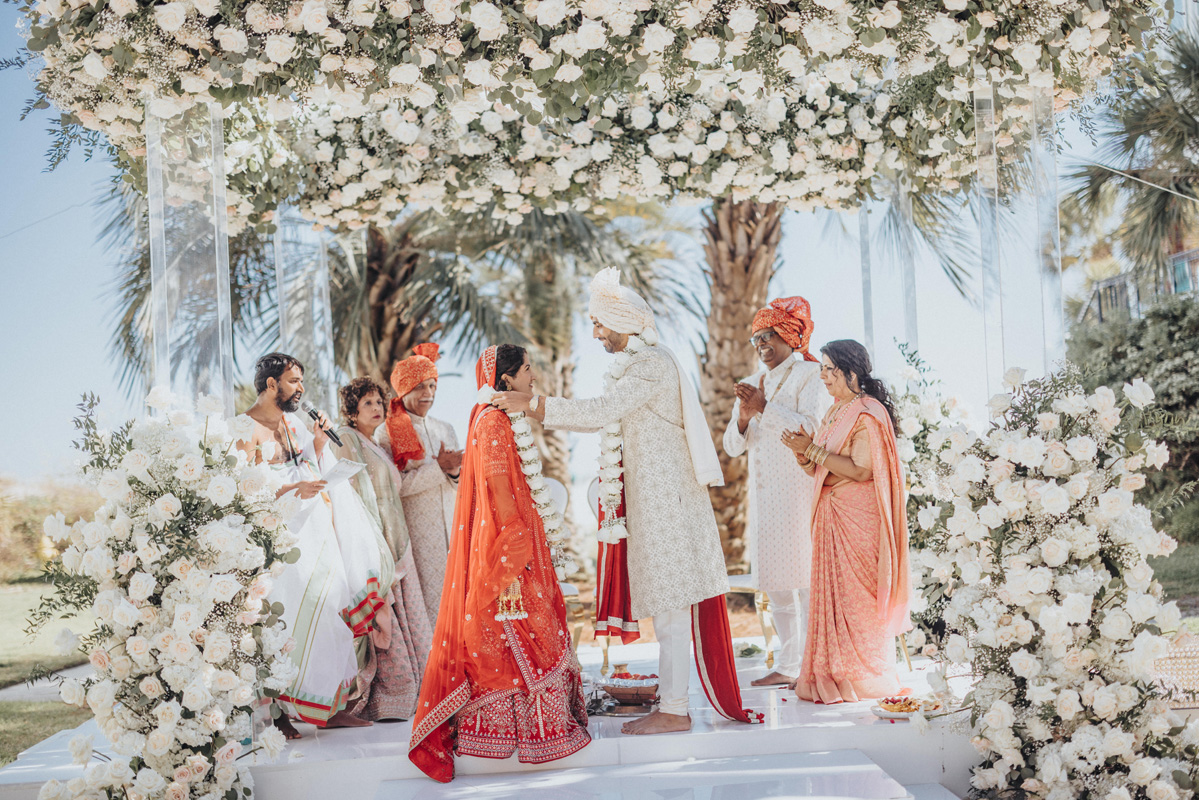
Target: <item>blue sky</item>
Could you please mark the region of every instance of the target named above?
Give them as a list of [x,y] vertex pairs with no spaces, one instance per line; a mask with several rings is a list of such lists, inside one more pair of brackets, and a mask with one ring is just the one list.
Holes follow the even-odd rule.
[[[101,225],[93,202],[112,175],[105,160],[86,161],[79,152],[52,172],[45,172],[48,112],[20,123],[18,114],[33,90],[28,73],[9,69],[0,73],[0,182],[0,370],[0,418],[7,422],[0,438],[0,474],[28,481],[71,472],[74,405],[85,390],[101,396],[103,423],[113,425],[134,414],[137,408],[116,385],[117,365],[108,354],[115,311],[111,289],[115,278],[115,258],[95,242]],[[859,249],[855,238],[830,234],[824,222],[813,215],[787,214],[780,256],[784,264],[772,288],[772,295],[804,294],[812,303],[817,344],[834,338],[863,338]],[[921,352],[950,390],[978,408],[985,400],[981,320],[976,310],[960,298],[934,264],[921,263],[917,271]],[[443,380],[435,414],[463,428],[474,395],[473,366],[477,353],[451,354],[445,369],[461,376]],[[896,272],[875,287],[876,339],[880,347],[902,332]],[[577,390],[585,396],[598,392],[606,366],[600,347],[579,336]],[[20,43],[17,7],[0,3],[0,55],[12,55]],[[579,442],[575,462],[580,479],[589,473],[597,447],[588,436]],[[695,330],[683,329],[667,341],[683,351],[696,341]],[[875,358],[884,375],[896,366],[897,356],[881,351]],[[698,222],[698,209],[679,209],[680,219]],[[1075,135],[1067,140],[1087,151],[1090,146]],[[846,227],[856,233],[857,218],[847,217]]]

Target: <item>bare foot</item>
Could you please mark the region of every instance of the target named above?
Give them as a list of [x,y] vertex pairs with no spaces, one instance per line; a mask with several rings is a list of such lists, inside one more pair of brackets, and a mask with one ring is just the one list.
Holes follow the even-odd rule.
[[685,732],[691,729],[691,718],[687,715],[673,715],[656,710],[640,719],[625,723],[622,727],[622,733],[630,735],[646,735],[675,732]]
[[282,732],[286,740],[292,741],[301,739],[302,735],[294,726],[286,715],[281,715],[273,720],[274,726]]
[[372,722],[358,718],[347,711],[343,710],[336,713],[329,721],[325,727],[329,728],[352,727],[356,728],[373,726]]
[[797,690],[798,678],[790,681],[787,685],[787,689],[793,691]]
[[750,685],[756,687],[779,686],[787,686],[795,683],[793,679],[777,671],[776,670],[761,678],[752,681]]

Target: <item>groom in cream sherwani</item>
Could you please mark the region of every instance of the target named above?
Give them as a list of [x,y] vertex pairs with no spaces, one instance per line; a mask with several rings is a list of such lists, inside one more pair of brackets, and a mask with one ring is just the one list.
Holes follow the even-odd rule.
[[[707,487],[724,483],[719,464],[694,387],[683,377],[676,357],[664,346],[647,346],[634,353],[623,375],[605,395],[591,399],[544,398],[512,392],[497,394],[493,402],[506,411],[522,411],[542,421],[547,428],[596,433],[609,423],[620,422],[622,429],[629,581],[633,619],[651,617],[660,648],[660,705],[652,714],[624,725],[624,733],[647,734],[689,730],[688,691],[693,604],[728,593],[729,587],[722,549]],[[589,309],[595,336],[610,354],[624,352],[631,336],[651,331],[650,344],[657,339],[652,310],[637,293],[619,284],[619,271],[611,267],[600,272],[592,282]]]

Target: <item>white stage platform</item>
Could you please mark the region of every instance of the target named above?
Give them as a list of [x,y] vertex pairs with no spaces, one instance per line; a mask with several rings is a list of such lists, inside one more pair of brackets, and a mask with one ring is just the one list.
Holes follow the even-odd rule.
[[[379,723],[369,728],[320,731],[310,726],[299,726],[306,738],[291,745],[277,763],[253,767],[258,800],[348,796],[386,800],[519,797],[523,800],[550,798],[703,798],[816,797],[941,800],[965,796],[969,788],[969,770],[978,757],[964,734],[945,718],[932,721],[931,730],[920,736],[905,722],[880,721],[869,712],[870,703],[825,706],[801,702],[785,689],[753,689],[748,682],[766,672],[761,659],[738,660],[745,705],[765,713],[765,725],[744,725],[719,718],[707,703],[693,671],[691,690],[693,728],[690,733],[631,738],[620,733],[623,718],[599,717],[591,719],[592,744],[569,758],[542,765],[464,757],[457,760],[459,778],[445,786],[424,777],[406,758],[411,723]],[[64,731],[25,751],[14,763],[0,770],[0,800],[33,800],[41,783],[50,778],[65,780],[81,773],[70,762],[67,744],[76,731]],[[611,647],[610,663],[628,663],[632,672],[656,672],[656,643]],[[916,661],[914,671],[900,676],[917,695],[927,692],[928,662]],[[598,676],[602,656],[599,647],[580,647],[580,660],[589,676]],[[79,729],[103,741],[90,721]]]

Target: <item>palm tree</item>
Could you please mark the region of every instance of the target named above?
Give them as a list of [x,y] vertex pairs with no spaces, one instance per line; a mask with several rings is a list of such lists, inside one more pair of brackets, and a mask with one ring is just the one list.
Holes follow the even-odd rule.
[[748,201],[717,200],[704,215],[704,247],[707,263],[705,274],[711,291],[705,346],[699,360],[701,400],[725,477],[725,485],[710,489],[727,564],[740,562],[744,547],[745,507],[747,467],[745,458],[732,459],[725,454],[722,445],[723,432],[735,404],[734,383],[754,371],[755,354],[747,339],[755,311],[766,304],[769,284],[778,267],[777,250],[781,238],[782,208],[778,203],[765,204]]
[[1082,165],[1066,179],[1073,187],[1069,194],[1084,216],[1098,218],[1116,202],[1121,208],[1122,219],[1114,238],[1138,275],[1162,286],[1169,286],[1169,256],[1193,246],[1193,233],[1199,220],[1199,64],[1199,32],[1194,26],[1174,31],[1156,67],[1146,63],[1143,71],[1150,79],[1119,100],[1100,108],[1095,125],[1103,143],[1096,162]]

